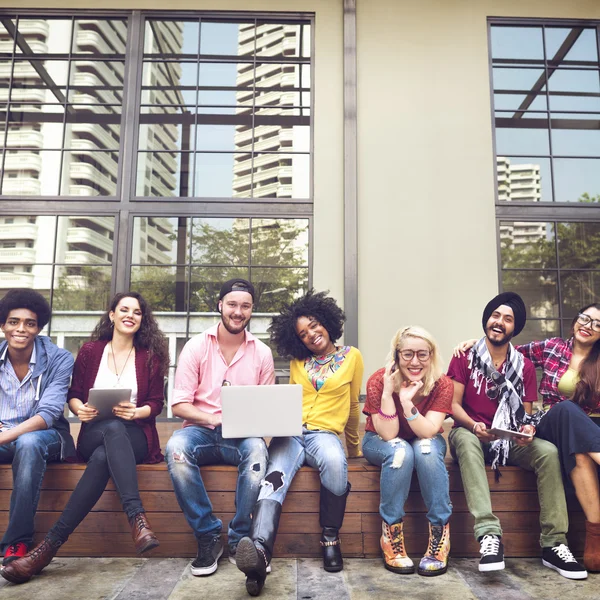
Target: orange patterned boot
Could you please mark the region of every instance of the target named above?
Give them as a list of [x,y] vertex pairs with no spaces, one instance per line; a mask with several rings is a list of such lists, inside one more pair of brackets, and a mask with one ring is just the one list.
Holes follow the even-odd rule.
[[395,573],[402,574],[411,574],[415,572],[415,568],[413,562],[407,555],[404,544],[403,525],[403,521],[389,525],[384,521],[382,524],[382,534],[380,542],[383,555],[385,568]]

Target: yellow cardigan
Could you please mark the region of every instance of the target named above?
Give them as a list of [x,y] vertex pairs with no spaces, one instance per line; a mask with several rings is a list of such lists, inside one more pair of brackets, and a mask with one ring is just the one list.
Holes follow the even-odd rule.
[[360,413],[359,399],[364,367],[361,352],[352,346],[343,362],[336,372],[326,379],[319,391],[315,389],[306,372],[303,359],[292,360],[290,364],[290,384],[301,384],[303,388],[303,422],[308,429],[322,429],[334,432],[339,435],[344,430],[349,456],[357,456],[359,452],[359,434],[358,430]]

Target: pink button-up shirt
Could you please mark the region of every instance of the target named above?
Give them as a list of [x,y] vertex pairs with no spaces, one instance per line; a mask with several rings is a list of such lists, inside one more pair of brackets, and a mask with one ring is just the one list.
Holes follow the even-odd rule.
[[[268,346],[259,340],[249,332],[245,331],[245,340],[236,353],[231,363],[227,364],[220,349],[217,337],[219,323],[204,332],[191,338],[184,347],[180,355],[176,372],[174,390],[171,401],[171,406],[183,402],[191,403],[200,410],[209,414],[221,414],[221,386],[226,379],[231,385],[272,385],[275,381],[274,364],[271,351]],[[184,421],[184,427],[192,425],[189,421]]]

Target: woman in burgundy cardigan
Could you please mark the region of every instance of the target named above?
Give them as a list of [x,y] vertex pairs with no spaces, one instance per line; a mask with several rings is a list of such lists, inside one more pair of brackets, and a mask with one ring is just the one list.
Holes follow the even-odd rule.
[[[91,341],[83,345],[76,359],[68,399],[71,410],[82,422],[77,447],[79,457],[88,463],[62,514],[41,543],[28,554],[10,563],[10,582],[23,583],[47,566],[60,547],[99,500],[110,478],[112,478],[129,521],[136,551],[140,554],[158,546],[159,542],[149,526],[139,494],[136,467],[138,463],[154,463],[163,461],[154,419],[162,412],[164,396],[164,378],[169,362],[168,350],[166,340],[143,297],[135,291],[116,295],[91,335]],[[97,421],[97,410],[87,404],[89,389],[110,387],[132,388],[131,402],[123,402],[112,409],[114,417]]]

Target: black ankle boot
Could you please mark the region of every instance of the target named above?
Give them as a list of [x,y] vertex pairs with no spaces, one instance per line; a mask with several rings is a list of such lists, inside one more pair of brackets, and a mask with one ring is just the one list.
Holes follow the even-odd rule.
[[257,502],[254,508],[250,536],[242,538],[238,544],[236,554],[236,565],[246,576],[246,589],[251,596],[259,596],[266,580],[267,570],[271,560],[282,507],[280,503],[274,500],[264,499]]
[[349,482],[346,491],[341,497],[334,494],[322,485],[320,492],[320,524],[323,529],[320,543],[322,548],[324,570],[328,572],[340,572],[343,568],[343,560],[341,552],[341,543],[339,537],[339,531],[342,525],[345,512],[347,498],[351,487]]

